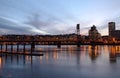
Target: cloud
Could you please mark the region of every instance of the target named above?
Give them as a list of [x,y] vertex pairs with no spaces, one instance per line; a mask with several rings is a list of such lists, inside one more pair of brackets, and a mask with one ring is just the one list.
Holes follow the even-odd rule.
[[28,18],[26,15],[26,21],[24,23],[35,26],[36,27],[38,28],[47,27],[45,26],[50,27],[48,26],[52,27],[50,26],[60,23],[65,23],[65,21],[61,20],[61,19],[54,15],[48,14],[50,13],[40,11],[40,12],[29,13],[29,14]]
[[65,23],[66,22],[60,19],[55,16],[50,15],[46,13],[42,14],[43,13],[38,14],[36,11],[36,13],[32,13],[27,19],[25,22],[26,24],[31,25],[37,28],[37,29],[41,29],[49,32],[52,34],[57,34],[64,33],[62,32],[69,28],[69,26]]
[[99,23],[99,26],[97,26],[98,31],[103,35],[108,35],[108,23],[111,22],[115,22],[116,24],[116,30],[120,30],[120,15],[117,16],[113,18],[110,18],[102,21],[100,25]]
[[[40,30],[35,27],[31,25],[26,24],[17,22],[17,21],[9,18],[0,16],[0,26],[1,30],[4,30],[4,33],[8,33],[6,34],[12,33],[10,34],[14,33],[13,34],[17,33],[22,34],[20,33],[25,34],[30,34],[28,33],[33,34],[49,34],[47,32]],[[10,33],[10,31],[11,31],[11,32]]]
[[[9,33],[18,33],[26,34],[24,33],[33,34],[48,34],[48,31],[50,34],[54,34],[75,33],[76,29],[76,24],[79,23],[81,24],[81,34],[85,35],[89,33],[87,32],[94,23],[97,27],[98,31],[99,31],[103,34],[107,34],[108,27],[107,23],[110,21],[115,21],[118,26],[119,25],[120,25],[119,17],[120,11],[119,7],[120,7],[119,2],[120,4],[120,0],[112,1],[114,0],[105,0],[95,1],[97,0],[89,1],[90,0],[84,1],[77,0],[73,1],[72,0],[68,2],[68,1],[63,0],[55,1],[46,1],[30,0],[23,1],[25,0],[15,1],[8,1],[2,0],[1,2],[0,0],[1,5],[0,6],[1,10],[0,15],[9,16],[7,17],[4,17],[0,17],[0,27],[1,32]],[[8,18],[9,17],[11,17],[13,18],[18,20],[12,20],[14,19]],[[33,13],[31,15],[31,12],[35,12]],[[29,17],[26,16],[30,15],[29,16]],[[117,26],[117,27],[118,29],[119,27]],[[16,13],[17,10],[17,15]],[[116,17],[118,18],[113,18]],[[18,22],[21,21],[23,22]]]

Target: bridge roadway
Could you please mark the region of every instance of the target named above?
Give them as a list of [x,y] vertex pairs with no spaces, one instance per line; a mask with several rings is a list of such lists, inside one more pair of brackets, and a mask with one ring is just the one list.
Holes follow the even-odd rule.
[[[7,43],[5,44],[9,43],[13,44],[14,42],[19,44],[24,43],[26,46],[27,44],[25,43],[30,43],[30,45],[34,45],[32,46],[37,45],[38,42],[38,45],[58,45],[56,46],[65,45],[77,45],[79,48],[79,45],[120,45],[120,43],[105,43],[97,42],[85,43],[79,39],[41,39],[37,40],[39,39],[29,40],[13,40],[3,39],[5,40],[0,39],[0,44]],[[39,42],[40,42],[40,43],[39,44]],[[47,42],[49,43],[46,43]]]
[[75,39],[42,39],[38,40],[0,40],[0,42],[77,42],[79,40]]

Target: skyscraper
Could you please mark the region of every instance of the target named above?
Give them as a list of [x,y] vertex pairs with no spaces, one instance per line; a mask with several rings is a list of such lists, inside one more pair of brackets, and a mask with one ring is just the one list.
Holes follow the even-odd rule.
[[109,37],[114,37],[120,39],[120,30],[116,30],[115,27],[115,22],[110,22],[108,23],[109,33]]
[[109,36],[112,37],[112,33],[114,33],[115,29],[115,22],[109,22],[108,25],[109,31],[108,29],[109,33]]
[[93,40],[93,41],[97,40],[101,38],[101,35],[96,28],[96,26],[94,24],[89,31],[89,39]]

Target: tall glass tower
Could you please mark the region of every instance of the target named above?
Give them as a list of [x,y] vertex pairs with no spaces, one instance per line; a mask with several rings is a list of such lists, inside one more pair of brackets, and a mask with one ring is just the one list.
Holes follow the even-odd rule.
[[110,37],[112,37],[112,33],[114,33],[115,29],[115,22],[109,22],[108,25],[109,30],[108,31]]

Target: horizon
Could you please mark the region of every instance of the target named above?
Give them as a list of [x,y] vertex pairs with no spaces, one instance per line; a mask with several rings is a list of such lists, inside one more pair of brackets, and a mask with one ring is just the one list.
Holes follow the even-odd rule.
[[112,22],[110,21],[116,22],[116,28],[117,30],[120,29],[119,24],[120,26],[120,17],[119,19],[120,13],[120,8],[119,10],[120,4],[119,6],[120,1],[118,0],[115,1],[111,0],[99,0],[101,1],[93,0],[68,0],[62,0],[58,1],[54,0],[48,1],[50,0],[24,0],[26,1],[22,0],[18,1],[14,0],[10,1],[11,0],[1,0],[0,3],[0,10],[1,8],[0,17],[0,34],[38,34],[42,35],[47,34],[55,35],[60,34],[66,34],[75,33],[76,31],[76,24],[80,24],[80,34],[84,35],[88,35],[88,31],[92,25],[94,25],[98,28],[97,29],[101,34],[102,35],[108,35],[108,22]]

